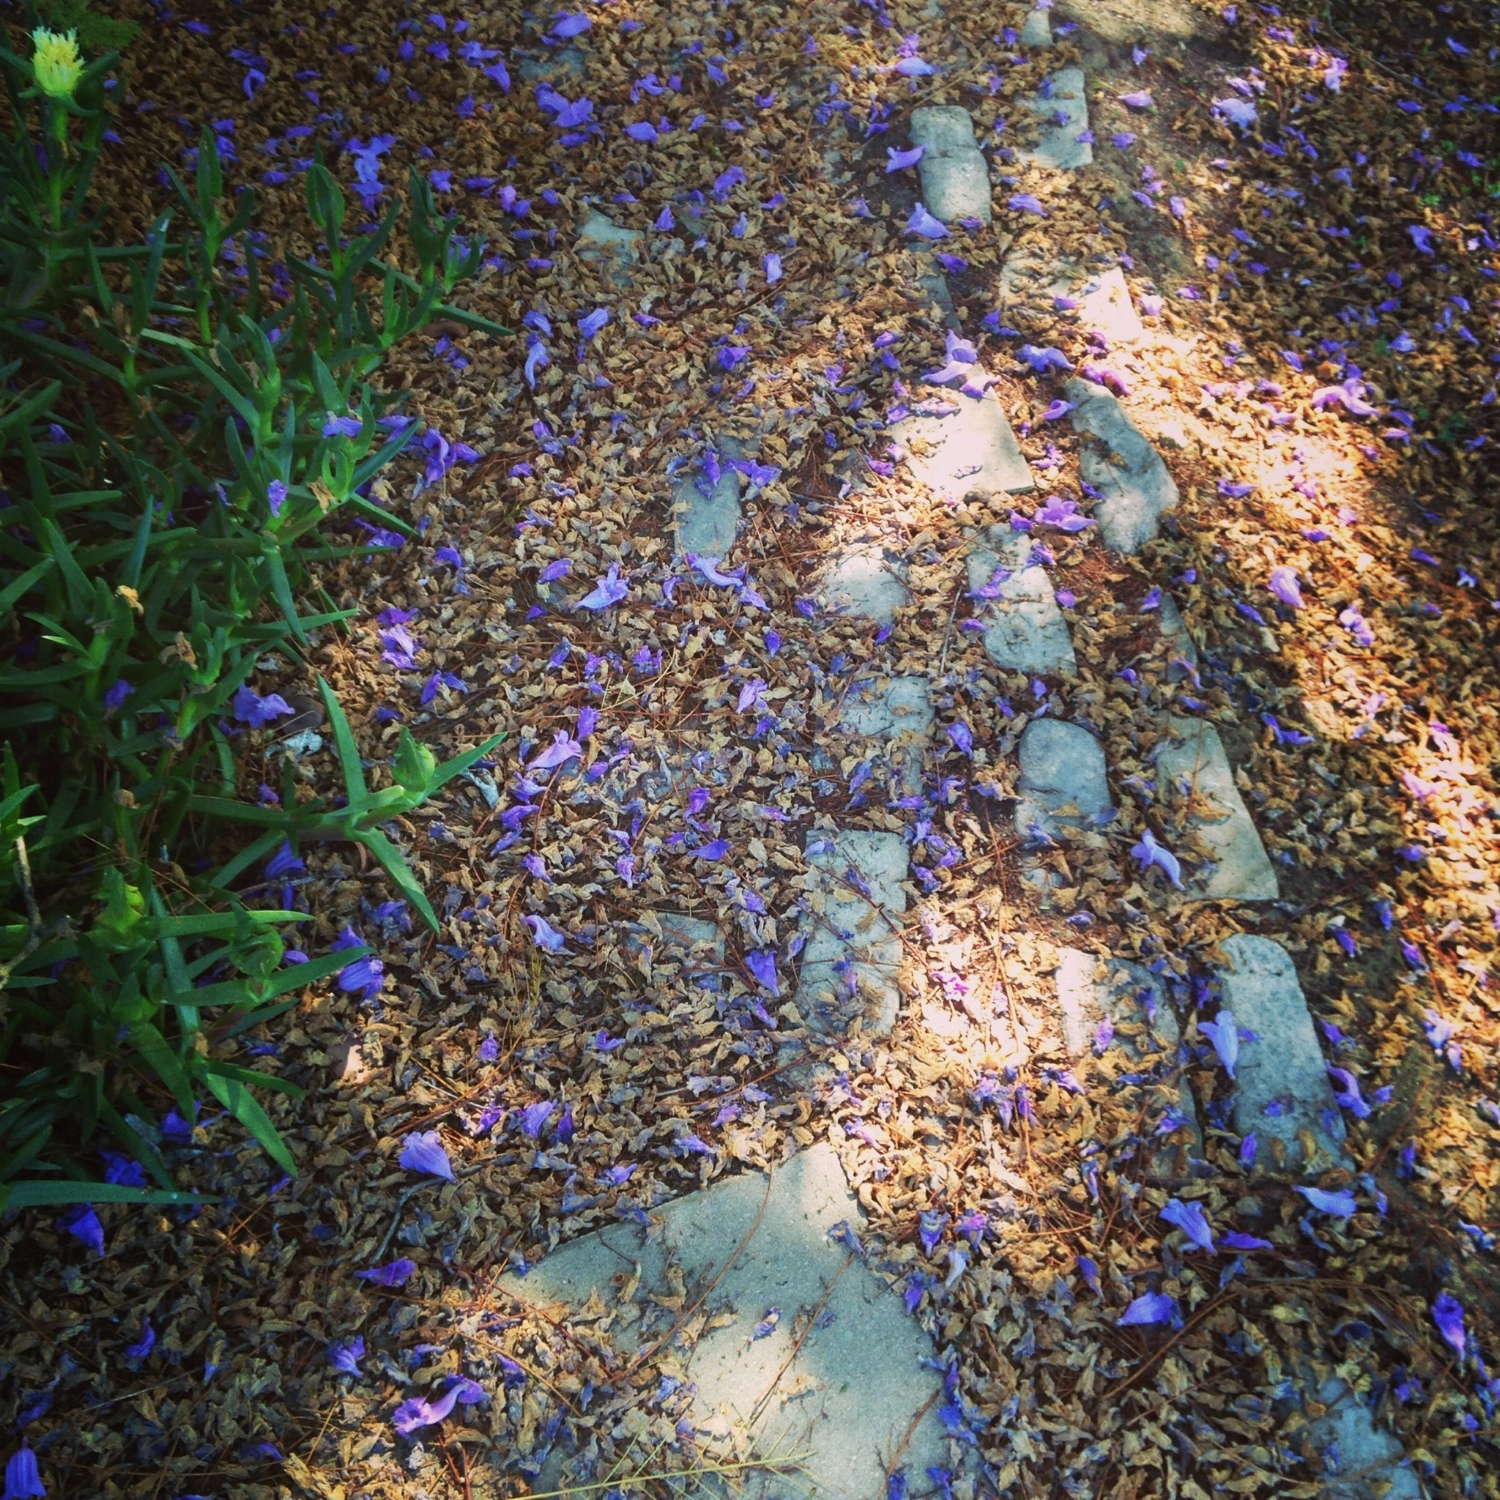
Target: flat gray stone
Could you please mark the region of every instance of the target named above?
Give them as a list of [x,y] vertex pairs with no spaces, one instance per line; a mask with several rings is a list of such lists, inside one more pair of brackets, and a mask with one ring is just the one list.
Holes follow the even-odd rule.
[[929,679],[919,676],[902,676],[890,680],[882,686],[874,682],[855,686],[844,699],[835,724],[850,734],[881,741],[883,757],[897,773],[906,791],[915,793],[921,786],[923,750],[935,720]]
[[823,593],[830,606],[850,614],[871,619],[881,625],[892,623],[895,611],[908,603],[909,595],[904,583],[896,570],[897,564],[878,547],[863,545],[851,549],[835,561],[823,581]]
[[988,528],[965,560],[970,592],[988,587],[1001,567],[1010,573],[996,583],[997,598],[975,600],[980,617],[990,622],[982,639],[992,661],[1002,668],[1036,674],[1075,675],[1077,665],[1073,647],[1049,577],[1043,566],[1026,564],[1033,544],[1027,535],[1011,533],[1008,528]]
[[987,224],[992,222],[992,188],[988,163],[981,153],[977,149],[961,154],[935,156],[930,153],[924,155],[919,168],[925,203],[930,212],[946,224],[963,218],[976,218]]
[[[1196,669],[1199,663],[1199,657],[1196,645],[1172,595],[1164,591],[1158,609],[1158,616],[1161,635],[1175,658]],[[1179,667],[1177,675],[1183,675]]]
[[1278,880],[1236,784],[1218,730],[1207,721],[1173,716],[1170,722],[1171,737],[1156,752],[1157,789],[1164,797],[1170,788],[1180,795],[1184,787],[1198,798],[1202,810],[1190,819],[1191,826],[1208,847],[1215,863],[1209,869],[1186,883],[1190,894],[1199,899],[1276,900],[1279,896]]
[[1031,165],[1062,170],[1073,169],[1091,164],[1093,160],[1092,145],[1077,138],[1089,129],[1083,69],[1069,66],[1049,76],[1045,86],[1046,92],[1025,96],[1020,101],[1021,105],[1042,122],[1036,145],[1017,150],[1017,158]]
[[846,829],[829,843],[828,835],[814,835],[809,842],[807,889],[814,902],[821,899],[822,911],[810,913],[808,941],[803,949],[796,1004],[810,1027],[822,1031],[842,1030],[857,1014],[866,1017],[865,1034],[887,1035],[895,1023],[900,998],[896,980],[902,957],[901,920],[906,908],[905,882],[909,868],[909,848],[901,834]]
[[961,154],[978,151],[972,117],[967,109],[954,105],[920,107],[912,110],[908,134],[913,144],[925,147],[924,157]]
[[1093,512],[1107,547],[1131,554],[1158,534],[1160,514],[1177,507],[1178,490],[1162,459],[1114,396],[1087,381],[1072,379],[1065,384],[1064,393],[1076,406],[1070,417],[1074,430],[1103,446],[1083,444],[1079,459],[1080,476],[1103,493]]
[[993,388],[977,400],[957,391],[928,386],[943,414],[917,413],[901,419],[889,429],[889,438],[900,448],[914,479],[939,493],[961,500],[971,495],[985,496],[1026,492],[1034,487],[1033,477]]
[[684,968],[702,987],[720,988],[725,962],[725,942],[723,934],[714,922],[682,913],[652,912],[645,920],[628,923],[625,930],[625,948],[633,954],[650,953],[654,959],[671,959],[682,962]]
[[852,691],[843,699],[838,722],[850,733],[865,737],[876,737],[893,741],[903,738],[925,738],[934,722],[929,679],[921,676],[904,676],[891,679],[882,688],[872,684],[864,691]]
[[720,560],[727,558],[734,544],[742,518],[741,475],[725,462],[717,482],[706,495],[699,482],[702,473],[695,468],[680,479],[675,488],[672,511],[676,550],[679,556],[695,555]]
[[1022,27],[1019,38],[1022,45],[1034,47],[1049,47],[1053,44],[1049,17],[1047,9],[1039,8],[1028,12]]
[[521,79],[528,83],[582,77],[587,70],[587,55],[581,48],[571,45],[522,58],[517,65],[517,71]]
[[[1254,1133],[1259,1141],[1258,1168],[1274,1172],[1279,1167],[1269,1143],[1278,1140],[1284,1145],[1286,1167],[1308,1170],[1309,1166],[1301,1138],[1305,1131],[1338,1167],[1354,1166],[1342,1145],[1343,1129],[1310,1013],[1290,957],[1277,942],[1257,936],[1240,933],[1220,943],[1229,964],[1218,971],[1223,1008],[1231,1011],[1237,1028],[1254,1032],[1258,1040],[1240,1043],[1233,1110],[1234,1127],[1242,1136]],[[1334,1133],[1325,1127],[1324,1116],[1336,1122]]]
[[925,205],[933,215],[946,223],[964,217],[980,218],[986,225],[992,221],[991,182],[988,163],[977,147],[972,120],[967,110],[955,105],[919,108],[913,111],[909,134],[913,142],[926,148],[918,166]]
[[1016,834],[1027,839],[1035,826],[1054,839],[1062,826],[1082,827],[1105,816],[1113,807],[1108,788],[1104,750],[1094,735],[1080,725],[1049,717],[1031,720],[1021,736],[1018,753],[1020,772],[1017,784],[1019,795],[1014,815]]
[[[730,1316],[724,1326],[704,1328],[690,1348],[675,1340],[667,1348],[683,1364],[692,1394],[690,1416],[699,1444],[718,1461],[803,1453],[801,1474],[749,1471],[740,1494],[749,1500],[792,1494],[831,1500],[878,1495],[884,1488],[887,1461],[915,1424],[900,1463],[913,1477],[944,1461],[946,1444],[936,1411],[942,1376],[921,1363],[934,1357],[932,1342],[878,1277],[829,1234],[845,1224],[858,1234],[864,1221],[833,1148],[820,1142],[780,1165],[770,1180],[755,1172],[733,1177],[653,1209],[653,1232],[620,1223],[577,1239],[542,1259],[527,1276],[502,1278],[504,1294],[567,1319],[596,1294],[606,1307],[620,1307],[620,1285],[639,1265],[639,1287],[614,1318],[609,1335],[628,1357],[650,1349],[704,1299],[703,1312]],[[544,1468],[542,1490],[563,1489],[609,1477],[570,1455]],[[675,1493],[697,1500],[726,1493],[713,1481],[700,1480]],[[677,1313],[652,1299],[685,1291],[687,1304]],[[755,1339],[751,1332],[774,1308],[780,1314],[769,1334]],[[667,1274],[669,1264],[682,1274],[675,1289]]]
[[1381,1500],[1421,1500],[1423,1490],[1419,1477],[1405,1460],[1405,1452],[1397,1436],[1377,1426],[1367,1405],[1343,1380],[1331,1378],[1318,1387],[1318,1401],[1327,1409],[1324,1415],[1309,1422],[1306,1435],[1323,1460],[1322,1489],[1329,1500],[1375,1500],[1376,1487],[1380,1487]]
[[580,258],[607,271],[617,285],[627,288],[631,281],[628,266],[642,259],[644,235],[641,231],[618,225],[597,210],[591,210],[580,231],[576,246]]
[[[1164,1052],[1175,1059],[1180,1045],[1179,1021],[1156,976],[1138,963],[1112,958],[1101,960],[1091,953],[1065,948],[1059,950],[1055,979],[1065,1044],[1075,1064],[1095,1054],[1101,1024],[1107,1020],[1116,1028],[1111,1044],[1120,1046],[1133,1062],[1153,1053]],[[1175,1107],[1185,1122],[1152,1157],[1149,1174],[1159,1178],[1186,1175],[1188,1164],[1180,1158],[1183,1152],[1202,1157],[1202,1136],[1194,1097],[1185,1074],[1179,1075],[1175,1089]]]
[[1137,313],[1121,267],[1114,267],[1086,277],[1080,292],[1067,294],[1077,295],[1080,300],[1077,316],[1079,324],[1085,331],[1098,333],[1111,345],[1135,343],[1143,337],[1145,331]]

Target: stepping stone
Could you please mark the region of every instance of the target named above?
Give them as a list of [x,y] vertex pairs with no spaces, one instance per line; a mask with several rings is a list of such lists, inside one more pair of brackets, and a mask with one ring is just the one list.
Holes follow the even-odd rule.
[[647,920],[626,924],[624,946],[632,954],[650,953],[655,958],[681,960],[699,988],[720,989],[725,965],[725,939],[715,922],[681,913],[655,912],[648,914]]
[[581,228],[576,247],[580,258],[608,272],[618,286],[629,287],[631,279],[626,265],[642,260],[644,235],[641,231],[618,225],[596,210],[592,210]]
[[929,679],[921,676],[905,676],[890,679],[884,688],[877,689],[874,683],[860,684],[845,697],[839,713],[839,721],[844,729],[855,735],[893,740],[900,737],[925,738],[934,722]]
[[1020,43],[1025,46],[1046,48],[1052,46],[1052,37],[1048,9],[1038,8],[1028,12],[1019,37]]
[[944,325],[962,334],[961,322],[945,278],[929,254],[918,253],[916,283],[929,303],[936,306]]
[[1354,1164],[1342,1145],[1344,1130],[1326,1070],[1325,1060],[1291,958],[1278,943],[1258,936],[1238,934],[1220,943],[1228,966],[1217,971],[1223,1005],[1232,1012],[1238,1029],[1255,1033],[1257,1040],[1240,1043],[1233,1110],[1234,1128],[1243,1136],[1254,1132],[1259,1142],[1257,1166],[1272,1173],[1279,1169],[1270,1141],[1284,1144],[1286,1167],[1307,1171],[1309,1165],[1301,1136],[1305,1133],[1340,1167],[1352,1169]]
[[[982,640],[991,660],[1001,668],[1035,674],[1075,675],[1076,660],[1068,630],[1056,600],[1050,579],[1042,565],[1027,563],[1033,546],[1030,536],[1011,532],[1008,527],[991,527],[980,533],[982,541],[969,552],[966,563],[970,593],[994,585],[996,598],[975,600],[980,618],[990,621]],[[997,578],[997,570],[1007,569],[1009,576]]]
[[845,1030],[854,1016],[866,1016],[865,1035],[887,1035],[895,1024],[900,998],[896,977],[902,959],[901,918],[906,908],[905,882],[909,868],[909,848],[901,834],[847,829],[832,839],[820,834],[809,840],[807,890],[815,903],[821,897],[822,913],[814,906],[808,915],[809,933],[803,954],[795,1002],[810,1028],[824,1032]]
[[1184,662],[1195,671],[1200,663],[1196,644],[1188,630],[1174,598],[1164,590],[1158,609],[1159,626],[1162,637],[1172,655],[1173,664],[1169,666],[1169,679],[1175,681],[1191,674],[1180,664]]
[[[748,1172],[652,1209],[651,1231],[622,1223],[574,1240],[540,1260],[525,1277],[503,1277],[502,1291],[526,1305],[545,1308],[564,1324],[593,1298],[615,1310],[610,1336],[627,1359],[651,1350],[681,1322],[698,1335],[688,1344],[677,1335],[663,1352],[675,1357],[692,1399],[688,1415],[699,1443],[714,1462],[795,1453],[803,1471],[789,1476],[752,1469],[737,1492],[750,1500],[793,1494],[827,1500],[883,1494],[888,1457],[900,1450],[900,1468],[913,1477],[945,1462],[946,1441],[937,1415],[941,1386],[932,1341],[883,1281],[831,1234],[861,1233],[864,1220],[832,1146],[820,1142],[780,1165],[771,1178]],[[572,1454],[549,1460],[535,1488],[561,1490],[609,1478],[609,1465]],[[619,1290],[639,1267],[639,1284],[622,1308]],[[683,1494],[720,1494],[697,1480]],[[779,1314],[769,1332],[754,1336],[773,1310]],[[676,1302],[687,1293],[679,1312],[656,1299]]]
[[1093,512],[1106,545],[1119,552],[1134,553],[1158,534],[1160,514],[1177,507],[1178,490],[1162,459],[1113,395],[1086,381],[1074,378],[1064,385],[1064,396],[1076,405],[1069,419],[1077,433],[1097,440],[1103,449],[1084,443],[1079,457],[1080,476],[1103,493]]
[[[1095,1054],[1100,1025],[1107,1019],[1116,1030],[1112,1040],[1134,1062],[1151,1053],[1164,1052],[1176,1060],[1181,1040],[1176,1012],[1163,993],[1158,978],[1138,963],[1112,958],[1101,960],[1091,953],[1065,948],[1059,950],[1055,979],[1065,1042],[1070,1058],[1076,1063]],[[1175,1107],[1184,1121],[1167,1144],[1153,1155],[1149,1173],[1158,1179],[1186,1175],[1188,1163],[1180,1159],[1184,1149],[1189,1156],[1202,1157],[1202,1136],[1193,1094],[1184,1072],[1177,1078]]]
[[856,684],[845,698],[830,726],[839,727],[852,735],[883,741],[884,756],[908,793],[920,790],[923,750],[935,720],[929,680],[921,675],[892,678],[882,689],[873,681]]
[[946,389],[934,399],[945,415],[918,413],[901,419],[889,429],[889,437],[900,449],[914,478],[940,494],[957,499],[1032,491],[1033,477],[993,388],[978,400]]
[[672,514],[676,551],[679,556],[695,555],[720,560],[727,558],[735,542],[742,517],[740,473],[725,462],[713,490],[706,495],[700,484],[701,471],[695,466],[679,479],[674,490]]
[[988,163],[978,148],[969,111],[959,106],[920,107],[911,112],[910,135],[913,144],[926,147],[918,166],[925,205],[934,216],[947,223],[963,217],[980,218],[986,225],[992,222],[992,187]]
[[895,611],[909,603],[909,593],[897,570],[899,564],[878,547],[857,546],[846,553],[835,562],[825,577],[822,586],[825,599],[830,607],[886,625],[892,623]]
[[1156,752],[1158,795],[1187,790],[1208,805],[1202,812],[1191,817],[1188,823],[1210,850],[1214,863],[1209,870],[1187,882],[1189,893],[1198,899],[1276,900],[1279,896],[1278,880],[1236,784],[1217,729],[1206,721],[1173,716],[1170,721],[1170,737]]
[[1063,826],[1081,827],[1104,820],[1114,810],[1108,788],[1104,750],[1094,735],[1080,725],[1049,717],[1031,720],[1020,738],[1018,756],[1021,770],[1017,785],[1019,796],[1014,815],[1016,833],[1023,838],[1031,838],[1034,827],[1055,839]]
[[582,49],[575,46],[568,46],[538,54],[532,54],[521,59],[517,65],[517,72],[524,82],[556,81],[568,77],[581,77],[587,70],[587,55]]
[[1020,148],[1016,153],[1018,159],[1030,165],[1063,170],[1089,165],[1093,162],[1092,145],[1077,138],[1089,130],[1084,73],[1080,67],[1068,67],[1049,75],[1038,94],[1025,96],[1019,101],[1022,107],[1043,122],[1035,146]]
[[[1332,1376],[1317,1389],[1317,1400],[1327,1411],[1307,1424],[1306,1437],[1324,1461],[1320,1480],[1322,1493],[1332,1500],[1374,1500],[1378,1490],[1382,1500],[1421,1500],[1423,1489],[1419,1477],[1405,1460],[1404,1447],[1395,1435],[1376,1425],[1366,1402],[1343,1381]],[[1336,1455],[1336,1465],[1330,1468],[1327,1461]]]
[[1123,270],[1118,266],[1087,277],[1080,292],[1063,293],[1080,297],[1080,305],[1076,312],[1079,325],[1085,332],[1098,332],[1111,346],[1138,342],[1144,335],[1145,331],[1132,300]]

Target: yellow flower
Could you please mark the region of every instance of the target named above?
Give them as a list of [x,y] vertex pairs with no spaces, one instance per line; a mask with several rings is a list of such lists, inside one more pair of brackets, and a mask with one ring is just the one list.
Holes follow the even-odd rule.
[[31,33],[35,48],[33,65],[36,82],[44,94],[57,99],[71,98],[79,80],[83,66],[77,45],[75,32],[55,33],[44,27],[38,27]]

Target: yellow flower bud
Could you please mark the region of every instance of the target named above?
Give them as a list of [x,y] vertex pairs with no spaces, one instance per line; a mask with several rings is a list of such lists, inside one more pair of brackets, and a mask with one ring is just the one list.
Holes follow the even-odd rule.
[[84,66],[78,50],[75,32],[55,33],[44,27],[37,27],[32,34],[35,49],[33,65],[37,85],[48,96],[59,99],[71,99]]

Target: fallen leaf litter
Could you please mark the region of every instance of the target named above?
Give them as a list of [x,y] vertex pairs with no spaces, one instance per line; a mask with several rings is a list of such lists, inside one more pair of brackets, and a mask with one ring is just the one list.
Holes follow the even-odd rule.
[[[717,1461],[680,1431],[662,1360],[632,1363],[611,1342],[616,1306],[587,1307],[564,1324],[495,1289],[506,1265],[825,1137],[838,1148],[867,1217],[865,1251],[956,1371],[945,1420],[955,1493],[1320,1493],[1322,1403],[1296,1398],[1336,1377],[1380,1393],[1379,1416],[1439,1493],[1494,1493],[1492,1392],[1470,1349],[1495,1325],[1496,612],[1500,584],[1482,401],[1495,330],[1489,218],[1462,191],[1459,150],[1473,151],[1494,66],[1483,49],[1486,9],[1456,5],[1429,36],[1395,6],[1336,23],[1268,8],[1193,13],[1198,48],[1142,35],[1136,59],[1116,19],[1052,12],[1056,46],[1028,52],[993,27],[1021,27],[1020,9],[939,16],[863,6],[729,10],[713,21],[665,7],[546,20],[368,7],[300,25],[215,4],[177,15],[126,6],[145,25],[106,187],[124,239],[152,212],[155,170],[208,122],[262,184],[272,245],[315,143],[351,187],[399,181],[415,161],[491,244],[474,309],[519,329],[514,346],[443,329],[427,357],[390,371],[414,389],[431,437],[416,463],[376,491],[423,539],[351,566],[327,586],[361,605],[348,636],[326,633],[312,663],[335,685],[375,762],[395,740],[397,713],[437,750],[508,732],[492,772],[400,829],[445,931],[412,934],[377,874],[316,851],[299,892],[315,912],[320,952],[346,924],[379,944],[383,989],[309,991],[295,1025],[253,1036],[239,1053],[313,1087],[301,1106],[267,1098],[303,1169],[283,1182],[221,1121],[168,1138],[184,1182],[224,1197],[195,1216],[102,1210],[107,1252],[38,1220],[12,1223],[6,1413],[36,1451],[53,1494],[524,1494],[552,1445],[591,1448],[603,1477]],[[1026,145],[1021,98],[1081,60],[1088,71],[1095,165],[1060,180],[999,156],[994,229],[948,228],[950,312],[995,377],[1039,489],[1031,495],[945,504],[892,469],[878,434],[945,357],[944,312],[902,227],[916,210],[915,171],[885,172],[912,104],[964,103],[1000,153]],[[981,527],[1031,515],[1054,491],[1090,507],[1064,419],[1044,419],[1068,372],[1018,364],[1020,343],[1092,364],[1164,455],[1182,497],[1167,533],[1134,558],[1043,524],[1078,673],[1033,679],[989,665],[962,558]],[[1307,1198],[1273,1179],[1251,1185],[1228,1114],[1230,1082],[1197,1008],[1221,942],[1242,930],[1276,938],[1293,956],[1347,1097],[1379,1100],[1368,1120],[1345,1110],[1354,1174],[1329,1171],[1316,1190],[1357,1195],[1357,1213],[1311,1213]],[[914,848],[893,1035],[816,1045],[794,1003],[798,942],[817,921],[808,842],[851,827],[927,838]],[[1193,903],[1130,852],[1150,832],[1191,874],[1206,852],[1173,789],[1152,786],[1168,709],[1211,717],[1226,741],[1284,900],[1253,906]],[[1118,818],[1022,849],[1009,817],[1017,743],[1046,712],[1090,724],[1104,744]],[[1181,1009],[1185,1052],[1157,1049],[1160,1034],[1127,1022],[1083,1061],[1068,1055],[1052,979],[1060,946],[1155,965]],[[1000,266],[1121,253],[1148,335],[1137,350],[1091,349],[1056,293],[1001,303]],[[829,726],[861,679],[936,676],[921,805],[903,807],[907,757]],[[713,489],[737,458],[745,529],[716,575],[673,561],[670,495],[684,476]],[[911,603],[885,636],[819,606],[820,570],[842,548],[870,543],[900,571]],[[1193,1086],[1211,1172],[1163,1183],[1153,1128]],[[1164,590],[1176,599],[1202,659],[1182,673],[1156,625]],[[643,236],[628,257],[576,244],[591,208]],[[1193,1246],[1237,1233],[1271,1242],[1232,1261]],[[1040,864],[1053,878],[1044,912],[1023,877]],[[326,750],[302,759],[310,785],[334,774]]]

